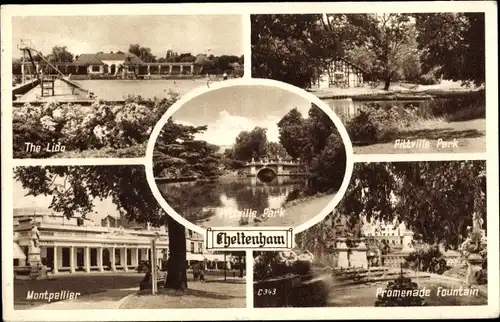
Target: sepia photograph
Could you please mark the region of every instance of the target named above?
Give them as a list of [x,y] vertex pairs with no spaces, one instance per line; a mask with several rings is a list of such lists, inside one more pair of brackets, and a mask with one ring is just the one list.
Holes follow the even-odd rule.
[[215,308],[246,307],[245,279],[246,273],[245,252],[213,252],[206,249],[204,236],[187,229],[165,214],[150,191],[142,166],[67,166],[37,167],[15,167],[13,185],[14,189],[13,220],[14,310],[136,309],[187,308]]
[[346,176],[346,151],[343,140],[332,118],[320,108],[306,98],[282,88],[258,85],[237,85],[221,88],[203,93],[186,102],[173,113],[162,127],[154,146],[152,171],[156,185],[168,205],[186,220],[203,227],[238,227],[257,226],[296,227],[319,214],[327,207],[333,207],[332,202]]
[[296,235],[296,246],[292,251],[272,252],[254,252],[254,307],[402,307],[425,306],[475,306],[488,304],[487,236],[486,231],[486,161],[428,161],[424,162],[370,163],[355,163],[351,184],[336,210],[315,226]]
[[268,78],[285,82],[310,91],[327,103],[343,120],[353,143],[354,152],[358,154],[433,153],[473,153],[486,151],[485,47],[485,14],[481,12],[446,13],[293,14],[267,14],[251,15],[252,77]]
[[33,321],[253,320],[384,319],[442,319],[499,317],[499,276],[498,128],[498,22],[496,1],[408,1],[410,2],[198,3],[1,5],[2,159],[2,225],[3,229],[2,316],[5,321]]
[[216,82],[242,77],[244,69],[242,15],[184,15],[112,16],[34,16],[12,17],[12,82],[14,158],[140,157],[144,155],[144,145],[157,120],[157,115],[161,115],[182,95],[197,87],[204,87]]

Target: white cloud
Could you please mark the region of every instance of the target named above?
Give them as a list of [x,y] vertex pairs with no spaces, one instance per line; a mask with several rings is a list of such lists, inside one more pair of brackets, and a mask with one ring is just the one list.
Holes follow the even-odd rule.
[[[278,131],[277,122],[279,121],[279,117],[267,117],[266,119],[258,120],[253,120],[242,116],[232,115],[229,112],[225,111],[220,112],[219,118],[212,124],[208,124],[208,130],[200,134],[195,137],[200,140],[204,140],[210,143],[222,146],[232,145],[240,132],[245,131],[250,131],[256,127],[259,126],[267,129],[267,137],[269,141],[278,141]],[[183,121],[178,122],[188,126],[189,122]]]

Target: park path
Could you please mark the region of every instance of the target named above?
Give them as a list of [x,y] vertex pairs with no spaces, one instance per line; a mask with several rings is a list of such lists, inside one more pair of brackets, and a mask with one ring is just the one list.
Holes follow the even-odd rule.
[[170,290],[160,289],[157,295],[146,294],[142,295],[138,294],[133,295],[126,298],[120,304],[120,309],[154,309],[177,308],[242,308],[246,307],[246,278],[228,278],[225,282],[223,278],[216,278],[208,277],[206,282],[195,281],[188,281],[188,289],[182,292],[174,290]]
[[300,225],[313,218],[319,214],[332,200],[336,194],[330,194],[328,195],[324,195],[310,200],[304,201],[294,205],[285,208],[285,212],[283,217],[272,217],[259,224],[255,224],[255,226],[276,226],[295,227]]

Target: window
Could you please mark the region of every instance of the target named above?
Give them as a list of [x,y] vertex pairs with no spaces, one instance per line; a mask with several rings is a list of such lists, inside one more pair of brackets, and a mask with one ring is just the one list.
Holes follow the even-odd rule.
[[193,236],[193,231],[189,230],[188,231],[189,238],[192,238]]
[[203,252],[203,244],[202,243],[198,243],[198,251],[201,255]]
[[191,253],[194,253],[195,251],[195,244],[196,243],[192,242],[190,244],[190,249]]
[[100,66],[96,65],[92,65],[92,72],[99,72],[100,70]]

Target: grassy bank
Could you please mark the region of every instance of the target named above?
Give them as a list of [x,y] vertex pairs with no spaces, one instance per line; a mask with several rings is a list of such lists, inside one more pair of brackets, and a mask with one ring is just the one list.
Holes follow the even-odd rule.
[[296,195],[292,192],[282,204],[282,208],[286,209],[296,205],[302,203],[320,198],[334,193],[333,189],[323,193],[318,193],[310,195],[306,195],[304,191],[301,191],[295,190],[299,192]]

